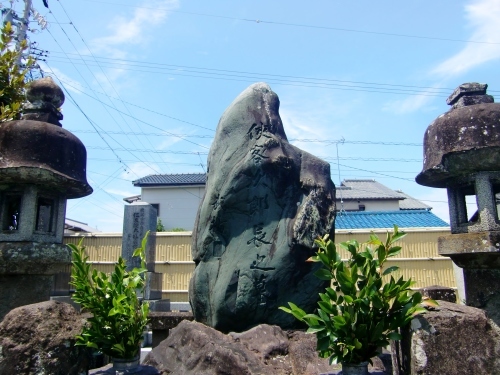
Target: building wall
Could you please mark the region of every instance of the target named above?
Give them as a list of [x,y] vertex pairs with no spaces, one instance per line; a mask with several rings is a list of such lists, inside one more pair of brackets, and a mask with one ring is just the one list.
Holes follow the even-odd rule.
[[[418,283],[413,288],[420,288],[433,285],[439,285],[456,288],[451,259],[439,256],[437,252],[437,237],[450,234],[450,230],[438,229],[406,229],[407,235],[401,242],[403,249],[400,255],[387,262],[387,267],[395,265],[400,267],[395,276],[403,275],[406,279],[410,277]],[[155,271],[163,274],[162,297],[177,302],[187,302],[189,281],[195,266],[191,254],[191,232],[164,232],[157,233],[156,244],[156,262]],[[121,235],[117,234],[111,235],[103,233],[85,235],[84,243],[90,260],[99,270],[109,273],[113,271],[113,264],[121,254]],[[367,230],[338,230],[334,241],[337,243],[355,239],[359,242],[366,242],[369,238],[371,232]],[[78,243],[80,236],[74,235],[64,237],[64,243]],[[385,238],[385,230],[374,231],[381,239]],[[344,253],[342,257],[346,259],[348,255]]]
[[[395,211],[399,210],[399,200],[360,200],[358,201],[344,201],[343,206],[344,210],[349,211],[359,211],[359,205],[365,205],[365,211]],[[337,199],[336,206],[337,210],[341,210],[340,197],[338,190],[337,193]]]
[[142,201],[152,204],[160,204],[160,210],[159,216],[163,224],[166,229],[181,228],[185,230],[191,230],[193,229],[198,209],[204,194],[204,186],[198,187],[141,187]]

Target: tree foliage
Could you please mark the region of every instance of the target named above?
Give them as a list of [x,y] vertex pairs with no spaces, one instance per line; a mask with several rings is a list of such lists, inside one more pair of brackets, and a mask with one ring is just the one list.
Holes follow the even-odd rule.
[[23,67],[19,64],[24,51],[28,48],[26,39],[20,42],[19,47],[15,46],[14,39],[14,29],[8,21],[3,27],[1,31],[0,42],[0,122],[15,120],[20,119],[21,114],[22,104],[25,100],[26,87],[28,83],[27,74],[36,63],[31,57],[27,59]]

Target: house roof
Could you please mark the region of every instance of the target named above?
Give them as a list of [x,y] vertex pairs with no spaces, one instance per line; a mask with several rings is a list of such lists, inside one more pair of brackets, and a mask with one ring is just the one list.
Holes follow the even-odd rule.
[[132,182],[134,186],[142,187],[147,186],[171,186],[194,185],[206,185],[206,173],[193,173],[191,174],[165,174],[149,175],[145,177],[139,179]]
[[428,210],[400,210],[398,211],[364,211],[346,212],[338,213],[336,218],[335,225],[335,229],[351,229],[374,228],[392,228],[394,224],[402,228],[440,227],[449,227],[449,224],[438,217]]
[[88,224],[84,223],[74,220],[67,218],[65,218],[65,222],[64,229],[67,230],[77,232],[87,232],[91,233],[100,232],[100,231],[87,225]]
[[432,207],[412,197],[405,193],[400,190],[395,190],[399,193],[404,196],[405,196],[406,199],[400,201],[399,204],[400,210],[422,210],[420,209],[430,210],[433,208]]
[[128,197],[123,198],[124,201],[128,203],[132,203],[134,202],[141,201],[141,195],[139,194],[140,195],[136,195]]
[[402,200],[406,198],[406,196],[387,187],[372,179],[347,179],[342,181],[341,185],[336,188],[336,198],[344,200],[374,199],[381,200]]

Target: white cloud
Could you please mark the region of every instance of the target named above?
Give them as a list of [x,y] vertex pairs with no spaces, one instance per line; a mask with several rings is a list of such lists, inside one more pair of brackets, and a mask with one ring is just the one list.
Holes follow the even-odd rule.
[[323,141],[326,139],[339,139],[343,136],[348,137],[346,123],[350,124],[349,132],[357,126],[350,123],[350,112],[355,108],[357,104],[352,102],[342,102],[338,100],[336,93],[322,93],[319,95],[307,89],[294,88],[287,91],[282,90],[278,91],[281,103],[280,114],[283,123],[284,129],[288,139],[298,139],[299,141],[292,141],[293,145],[320,157],[325,155],[318,155],[318,146],[324,149],[325,144],[321,142],[300,141],[302,139]]
[[434,90],[442,86],[442,83],[438,83],[431,86],[433,87],[422,92],[422,94],[408,96],[407,98],[399,100],[395,100],[387,102],[383,107],[383,110],[398,114],[405,114],[415,112],[427,106],[430,102],[434,100],[435,98],[434,94],[437,92]]
[[107,192],[114,195],[118,195],[124,197],[128,197],[133,196],[138,194],[135,192],[126,191],[114,189],[103,189]]
[[146,38],[146,34],[145,30],[149,29],[162,23],[168,15],[170,10],[178,8],[178,0],[158,0],[156,1],[149,1],[145,3],[148,7],[140,8],[136,8],[131,18],[126,18],[122,16],[117,16],[112,20],[107,28],[112,31],[110,35],[93,40],[93,45],[100,50],[116,46],[129,44],[134,45],[143,43]]
[[469,24],[473,29],[472,35],[468,38],[471,40],[498,44],[476,43],[467,43],[463,49],[437,66],[432,73],[444,76],[453,76],[464,73],[480,65],[490,61],[500,59],[500,46],[499,42],[500,28],[500,2],[497,0],[477,0],[465,7],[466,15]]

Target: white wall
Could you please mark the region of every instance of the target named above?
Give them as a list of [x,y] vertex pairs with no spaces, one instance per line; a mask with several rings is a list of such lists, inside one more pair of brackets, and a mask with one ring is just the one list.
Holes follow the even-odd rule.
[[142,201],[152,204],[160,204],[160,218],[165,229],[182,228],[189,231],[193,229],[197,211],[204,193],[204,187],[141,187]]
[[[365,205],[365,211],[392,211],[399,210],[399,200],[362,200],[358,201],[343,201],[343,206],[344,210],[348,211],[359,210],[359,205]],[[337,196],[336,206],[337,210],[341,210],[341,206],[340,201]]]

